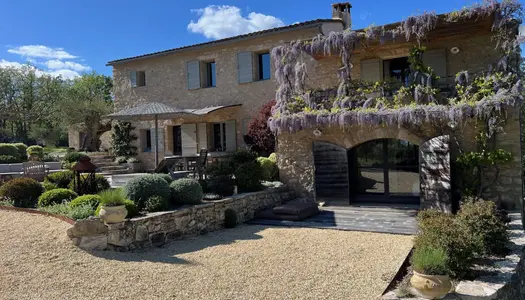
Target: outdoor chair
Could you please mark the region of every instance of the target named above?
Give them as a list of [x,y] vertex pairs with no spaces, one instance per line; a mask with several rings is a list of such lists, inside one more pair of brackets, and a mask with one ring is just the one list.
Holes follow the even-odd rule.
[[204,176],[205,170],[207,165],[208,155],[208,150],[206,149],[201,149],[199,153],[199,155],[195,161],[190,162],[189,167],[188,165],[188,170],[193,172],[193,177],[202,180]]
[[42,182],[44,179],[48,174],[49,173],[44,162],[40,161],[30,161],[32,162],[27,162],[23,163],[23,172],[22,176],[27,178],[31,178],[37,180],[37,181]]

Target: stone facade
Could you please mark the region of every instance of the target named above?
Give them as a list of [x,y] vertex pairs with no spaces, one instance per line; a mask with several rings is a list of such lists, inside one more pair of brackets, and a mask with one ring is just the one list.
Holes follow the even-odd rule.
[[[458,154],[458,144],[465,151],[476,151],[475,137],[477,133],[475,126],[475,120],[470,120],[453,129],[449,128],[433,127],[429,125],[410,129],[406,128],[374,126],[366,127],[350,126],[343,128],[338,127],[320,128],[322,136],[314,136],[313,129],[290,133],[281,133],[277,140],[277,154],[280,179],[302,197],[306,197],[310,199],[315,199],[315,190],[313,146],[314,141],[321,141],[340,146],[346,149],[351,149],[363,143],[378,139],[395,139],[407,141],[417,145],[421,145],[432,138],[446,134],[451,135],[451,155],[450,160],[454,161]],[[521,207],[522,199],[521,149],[520,134],[520,121],[519,111],[508,111],[503,133],[498,134],[496,142],[498,146],[511,152],[514,159],[512,163],[500,166],[500,179],[487,192],[484,197],[502,204],[509,209],[516,209]]]
[[294,195],[284,187],[274,188],[259,192],[238,195],[233,197],[167,212],[151,213],[146,216],[127,220],[121,223],[105,225],[98,219],[80,221],[68,230],[68,235],[74,244],[84,249],[95,249],[99,250],[110,249],[118,251],[124,251],[153,246],[160,246],[171,240],[204,234],[224,228],[224,220],[225,210],[232,209],[237,212],[237,220],[239,224],[252,219],[255,213],[293,199]]

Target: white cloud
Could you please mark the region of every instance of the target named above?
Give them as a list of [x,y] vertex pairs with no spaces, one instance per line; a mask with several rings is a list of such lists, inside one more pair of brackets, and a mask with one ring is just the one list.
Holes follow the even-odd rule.
[[247,17],[243,17],[239,8],[234,6],[223,5],[223,6],[211,5],[202,9],[192,10],[200,16],[196,22],[192,20],[188,26],[188,30],[194,33],[202,33],[206,38],[215,39],[219,39],[233,36],[267,29],[277,27],[284,26],[284,22],[280,19],[273,16],[253,12],[249,13]]
[[[39,69],[33,66],[32,67],[36,69],[36,75],[39,76],[46,75],[50,75],[55,77],[60,76],[65,79],[73,79],[80,76],[80,74],[76,71],[68,69],[60,69],[51,71],[47,71]],[[28,65],[17,62],[12,61],[8,61],[4,59],[1,60],[0,61],[0,67],[6,68],[10,67],[15,68],[23,68],[21,67]]]
[[20,68],[24,65],[18,62],[8,61],[4,59],[1,60],[0,61],[0,67],[5,68],[11,67],[16,68]]
[[62,48],[51,48],[46,46],[40,45],[25,45],[9,49],[8,50],[9,53],[16,54],[26,57],[35,57],[53,59],[73,59],[77,57],[67,52]]
[[88,71],[92,69],[88,66],[84,65],[74,62],[70,61],[50,60],[45,62],[45,64],[48,68],[53,70],[68,69],[73,70],[79,72]]
[[62,78],[67,79],[73,79],[80,76],[81,75],[77,72],[72,70],[66,69],[62,69],[58,70],[50,71],[46,72],[46,73],[52,76],[62,76]]

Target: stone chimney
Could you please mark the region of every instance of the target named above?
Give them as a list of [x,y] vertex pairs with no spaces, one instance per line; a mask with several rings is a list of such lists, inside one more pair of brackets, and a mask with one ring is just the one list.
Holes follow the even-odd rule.
[[351,29],[351,14],[350,10],[352,7],[350,3],[349,2],[346,2],[342,3],[336,3],[332,4],[332,19],[339,19],[343,21],[344,30],[345,29]]

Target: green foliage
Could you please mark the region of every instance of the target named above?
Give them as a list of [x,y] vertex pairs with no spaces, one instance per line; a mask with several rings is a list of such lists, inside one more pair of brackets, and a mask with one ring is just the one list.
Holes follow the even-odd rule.
[[144,210],[148,212],[154,212],[165,211],[169,209],[169,203],[165,198],[158,196],[153,196],[147,199],[144,206]]
[[115,163],[122,164],[127,162],[127,158],[124,156],[120,156],[115,159]]
[[63,159],[65,162],[72,163],[77,162],[82,158],[88,156],[85,154],[80,152],[76,152],[75,151],[66,153]]
[[73,171],[67,170],[68,171],[64,171],[52,173],[47,176],[46,177],[44,181],[48,183],[50,183],[54,184],[59,188],[68,188],[68,187],[70,183],[73,179],[74,174]]
[[416,249],[421,248],[426,248],[443,249],[446,253],[448,257],[447,264],[448,275],[457,278],[461,278],[469,272],[475,258],[476,249],[472,235],[469,232],[458,226],[453,215],[439,212],[426,212],[421,215],[421,211],[417,218],[420,231],[415,238],[414,245]]
[[206,173],[207,175],[207,188],[206,190],[217,194],[221,196],[231,196],[234,191],[235,182],[232,177],[233,175],[233,167],[229,161],[219,161],[209,165]]
[[49,206],[53,204],[59,204],[64,202],[68,202],[77,197],[79,196],[73,191],[72,190],[59,188],[60,189],[54,189],[43,193],[38,199],[38,207],[40,207]]
[[271,158],[262,157],[258,157],[257,160],[260,165],[262,173],[262,180],[269,181],[273,181],[277,179],[277,175],[278,171],[277,164],[270,159]]
[[42,185],[43,186],[45,191],[49,191],[52,190],[60,188],[55,184],[48,181],[44,181]]
[[[96,194],[106,190],[110,189],[110,184],[108,180],[101,174],[95,174],[95,181],[94,185],[92,185],[90,189],[86,190],[87,194]],[[72,180],[67,187],[73,190],[77,189],[76,188],[74,182],[74,180]],[[82,178],[87,178],[85,177],[89,175],[87,174],[81,174]]]
[[413,253],[411,259],[411,263],[415,271],[423,274],[430,275],[445,275],[450,273],[450,270],[448,268],[448,255],[444,249],[439,247],[435,248],[430,246],[425,246],[416,248]]
[[231,163],[235,165],[240,165],[245,163],[254,162],[256,161],[258,156],[257,153],[248,149],[239,149],[232,154],[231,159]]
[[277,157],[276,153],[271,153],[268,158],[272,161],[272,162],[277,163]]
[[173,180],[173,179],[169,174],[159,173],[154,173],[156,174],[152,174],[152,176],[156,176],[161,178],[167,182],[169,185]]
[[140,211],[144,208],[145,202],[148,199],[152,196],[159,196],[164,198],[168,200],[171,198],[171,191],[169,185],[166,180],[157,175],[151,174],[133,178],[126,183],[123,188],[126,197],[134,201]]
[[117,206],[124,205],[125,203],[126,198],[122,189],[108,189],[99,193],[100,201],[100,205],[103,206]]
[[499,72],[495,72],[489,76],[479,76],[475,77],[473,81],[469,84],[465,83],[461,84],[457,84],[456,88],[458,96],[454,100],[459,103],[474,103],[479,101],[487,97],[494,96],[496,92],[495,86],[496,87],[507,89],[512,89],[513,84],[516,80],[516,75],[512,74],[506,74]]
[[57,215],[62,215],[74,220],[79,220],[86,219],[91,216],[95,215],[95,209],[88,203],[84,203],[77,205],[73,207],[68,203],[59,203],[48,206],[42,207],[38,210]]
[[19,207],[28,208],[35,207],[38,201],[39,196],[44,192],[44,189],[40,183],[33,179],[29,178],[17,178],[7,182],[0,187],[0,198],[4,198],[12,202],[15,207]]
[[140,162],[137,158],[133,157],[131,157],[127,159],[127,163],[138,163]]
[[17,147],[13,144],[0,143],[0,155],[10,156],[18,158],[20,157],[20,155]]
[[115,155],[124,157],[128,157],[136,155],[136,147],[132,146],[132,142],[138,138],[132,133],[135,128],[128,122],[123,122],[119,121],[114,123],[113,127],[112,138],[112,148]]
[[23,143],[14,143],[13,145],[17,148],[18,152],[18,158],[22,161],[28,160],[27,159],[27,150],[28,146]]
[[24,161],[19,158],[14,156],[8,155],[0,155],[0,164],[5,164],[20,163]]
[[197,180],[186,178],[176,180],[171,183],[170,186],[172,197],[175,204],[198,204],[202,202],[203,196],[203,190],[201,186]]
[[44,151],[43,147],[36,145],[32,146],[29,146],[26,151],[27,151],[27,156],[32,157],[30,156],[34,156],[40,160],[42,160],[44,157]]
[[469,198],[464,201],[461,206],[456,218],[458,226],[470,232],[473,238],[477,248],[477,252],[483,255],[501,255],[506,253],[506,246],[509,241],[508,228],[500,216],[495,203],[491,201],[482,200],[482,199]]
[[72,208],[83,205],[88,204],[94,209],[99,205],[101,201],[101,197],[98,195],[94,195],[86,194],[88,195],[83,195],[76,198],[72,200],[68,205]]
[[263,172],[261,166],[258,162],[254,161],[255,162],[250,162],[244,163],[238,166],[234,172],[236,184],[240,193],[258,191],[262,189],[261,180],[262,180]]
[[237,214],[235,210],[229,208],[225,210],[225,227],[228,228],[232,228],[236,227],[237,223]]

